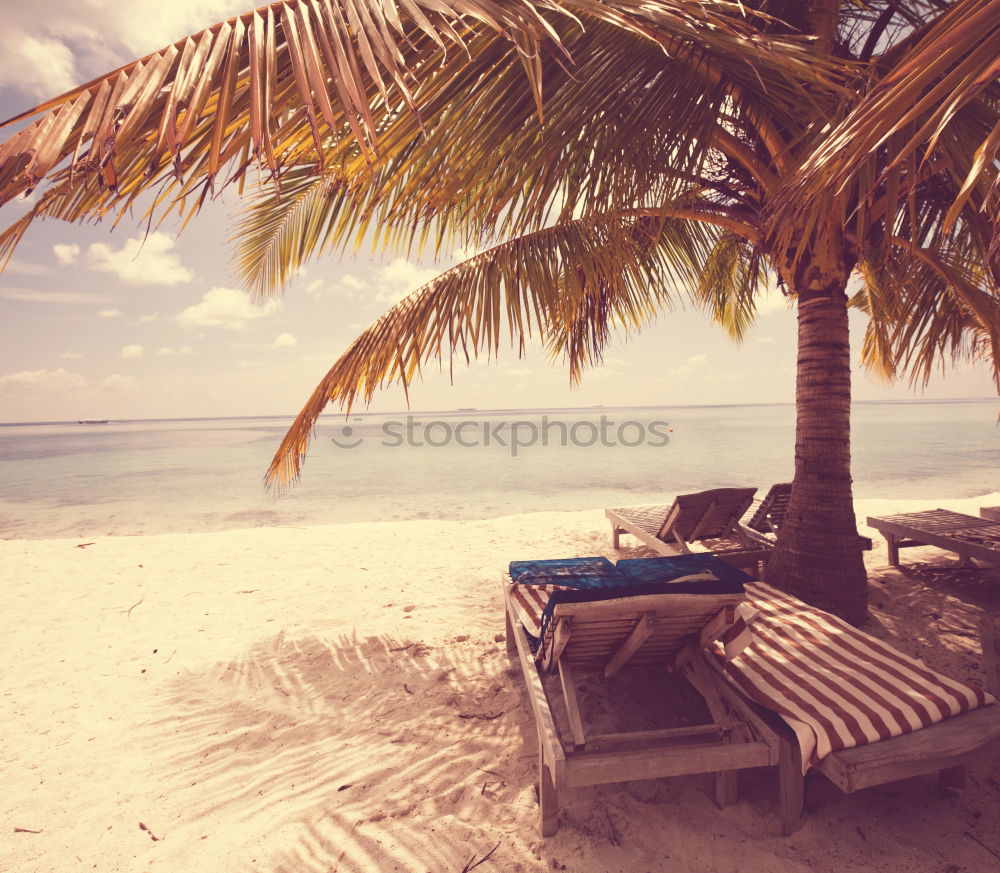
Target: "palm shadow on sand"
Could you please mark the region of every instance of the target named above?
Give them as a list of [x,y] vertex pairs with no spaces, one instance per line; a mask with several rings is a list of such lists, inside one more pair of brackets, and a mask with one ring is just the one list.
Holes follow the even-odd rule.
[[532,804],[533,769],[524,736],[532,732],[501,645],[460,658],[447,648],[430,649],[418,642],[387,637],[292,638],[282,633],[256,645],[245,656],[204,672],[177,677],[162,701],[163,716],[151,725],[154,757],[171,770],[171,805],[177,809],[171,831],[195,839],[230,839],[233,853],[245,853],[246,870],[292,871],[407,870],[462,870],[473,856],[481,857],[517,830],[514,806]]

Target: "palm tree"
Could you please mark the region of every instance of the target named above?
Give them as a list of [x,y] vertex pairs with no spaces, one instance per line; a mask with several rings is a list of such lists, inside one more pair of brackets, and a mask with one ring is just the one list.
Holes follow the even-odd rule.
[[357,338],[320,383],[281,444],[268,476],[280,485],[298,476],[316,419],[330,401],[346,408],[390,382],[410,383],[430,360],[494,353],[535,333],[568,361],[572,378],[599,360],[611,330],[638,328],[678,297],[690,296],[738,336],[753,318],[753,299],[772,270],[798,310],[797,433],[790,517],[768,570],[771,581],[855,622],[866,613],[867,588],[851,493],[849,303],[870,316],[862,358],[883,374],[924,380],[939,362],[968,355],[996,364],[1000,332],[996,215],[1000,106],[995,47],[1000,21],[998,0],[755,0],[399,0],[284,0],[220,24],[28,111],[12,121],[35,120],[0,147],[0,203],[46,182],[34,207],[0,237],[0,256],[9,254],[34,218],[116,219],[135,207],[151,222],[175,212],[186,223],[213,192],[261,173],[268,177],[242,218],[237,260],[256,293],[273,293],[304,259],[367,237],[404,251],[461,243],[482,250],[393,307]]

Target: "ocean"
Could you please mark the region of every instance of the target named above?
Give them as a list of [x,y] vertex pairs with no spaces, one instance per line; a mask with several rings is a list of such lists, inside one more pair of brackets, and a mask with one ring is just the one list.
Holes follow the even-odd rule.
[[[419,413],[328,415],[321,419],[300,481],[284,494],[264,489],[263,475],[291,418],[191,419],[0,425],[0,536],[7,538],[79,537],[204,531],[261,526],[298,526],[365,521],[489,518],[516,513],[576,510],[668,501],[676,494],[716,487],[755,485],[764,493],[770,484],[792,478],[795,406],[783,404],[687,407],[595,408],[564,410],[466,410]],[[982,401],[859,403],[853,410],[853,473],[856,498],[927,499],[970,497],[1000,491],[1000,439],[996,400]]]

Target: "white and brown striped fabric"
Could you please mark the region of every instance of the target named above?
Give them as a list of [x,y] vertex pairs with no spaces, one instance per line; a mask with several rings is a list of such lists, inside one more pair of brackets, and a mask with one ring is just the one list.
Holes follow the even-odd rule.
[[751,583],[745,587],[748,602],[759,611],[751,627],[753,641],[737,658],[716,663],[723,674],[747,696],[783,717],[799,738],[805,770],[833,751],[865,744],[909,732],[992,702],[994,698],[978,688],[932,671],[920,662],[835,617],[762,583]]
[[550,584],[524,584],[512,583],[510,587],[511,597],[517,614],[525,628],[531,636],[537,639],[541,637],[541,627],[542,615],[551,593],[559,591],[575,590],[566,586]]

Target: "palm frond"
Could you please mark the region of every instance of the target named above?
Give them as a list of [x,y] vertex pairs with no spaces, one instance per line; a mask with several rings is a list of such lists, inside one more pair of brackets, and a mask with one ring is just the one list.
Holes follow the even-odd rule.
[[[424,118],[442,120],[446,104],[453,124],[464,107],[454,103],[459,78],[482,119],[495,73],[527,103],[536,129],[552,130],[549,141],[580,144],[589,110],[586,104],[548,100],[549,83],[558,70],[565,79],[583,80],[575,66],[588,58],[584,52],[571,57],[563,42],[600,25],[647,42],[660,60],[660,86],[686,76],[698,86],[685,100],[691,109],[707,91],[740,96],[740,103],[769,102],[788,106],[828,101],[846,77],[844,61],[815,57],[806,38],[766,32],[773,19],[738,2],[717,0],[565,0],[414,0],[399,7],[376,0],[283,0],[218,24],[23,113],[11,122],[39,116],[0,147],[0,204],[48,180],[55,196],[39,215],[86,221],[124,215],[144,192],[156,192],[153,206],[143,206],[143,220],[158,221],[170,209],[187,221],[205,199],[233,182],[241,185],[257,165],[276,183],[295,168],[312,167],[321,176],[347,161],[358,175],[404,149],[426,132]],[[636,134],[653,114],[609,87],[596,114],[589,114],[590,129],[617,130],[620,144],[626,121]],[[612,84],[629,65],[613,41],[592,62],[588,74],[603,64],[603,83]],[[784,150],[783,133],[760,112],[751,124],[774,153]],[[520,103],[512,114],[495,116],[507,137],[528,115]],[[600,177],[607,199],[620,184],[610,172]],[[504,57],[501,70],[487,65],[490,45]],[[659,147],[681,142],[676,132],[687,119],[678,112],[673,135]],[[476,40],[480,66],[463,64]],[[400,135],[389,146],[382,143],[389,125]],[[646,100],[663,100],[662,86],[646,93]],[[521,194],[524,201],[537,204],[543,198]],[[624,117],[609,125],[608,111]]]
[[936,371],[943,370],[947,363],[964,359],[985,361],[996,375],[1000,352],[1000,293],[959,247],[943,244],[934,249],[915,249],[907,241],[897,240],[890,257],[873,257],[862,262],[860,268],[867,287],[857,302],[870,315],[862,348],[862,361],[871,372],[886,381],[893,381],[899,374],[907,374],[913,386],[925,386]]
[[399,302],[359,335],[321,381],[283,440],[266,476],[268,483],[284,487],[297,478],[319,414],[331,402],[349,411],[356,402],[369,402],[379,388],[397,382],[407,391],[429,361],[451,362],[456,354],[468,361],[473,356],[494,357],[505,343],[520,350],[531,337],[539,338],[553,354],[565,357],[575,380],[584,368],[599,362],[611,329],[640,329],[663,307],[693,296],[690,292],[717,242],[718,230],[693,218],[670,218],[645,211],[575,219],[502,244],[458,264]]
[[[949,233],[962,214],[980,213],[993,223],[993,247],[997,245],[995,217],[1000,201],[1000,63],[996,48],[1000,35],[1000,4],[986,0],[959,0],[934,19],[920,18],[920,27],[881,61],[877,57],[873,68],[881,73],[876,83],[834,127],[804,163],[800,171],[786,183],[781,205],[786,226],[792,211],[809,202],[816,217],[834,215],[836,220],[857,209],[859,234],[865,235],[881,213],[893,215],[901,208],[911,208],[920,199],[913,190],[932,174],[942,176],[953,189],[945,206],[942,230]],[[877,207],[878,200],[889,200],[885,207]]]
[[[705,83],[701,72],[664,60],[660,47],[644,37],[599,22],[586,30],[566,33],[561,42],[579,62],[571,68],[545,60],[547,124],[534,124],[535,105],[524,87],[513,48],[478,34],[467,41],[468,56],[445,58],[442,74],[430,77],[422,91],[422,118],[378,107],[383,159],[372,168],[346,143],[322,176],[312,167],[291,168],[285,175],[280,199],[266,185],[242,215],[234,236],[241,279],[258,294],[275,291],[308,258],[366,240],[373,248],[410,254],[430,239],[436,248],[491,245],[494,240],[532,233],[553,221],[626,207],[655,208],[683,197],[697,179],[706,198],[743,212],[744,224],[753,222],[760,196],[753,186],[774,182],[764,156],[757,157],[751,136],[731,132],[740,124],[721,110],[733,102],[726,89]],[[727,161],[740,167],[740,175],[728,171]]]
[[735,340],[741,341],[753,325],[756,317],[756,298],[767,283],[767,271],[759,248],[749,243],[746,239],[730,232],[720,234],[700,273],[693,296],[708,313],[712,320],[718,324]]

